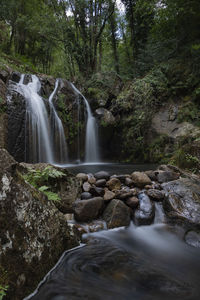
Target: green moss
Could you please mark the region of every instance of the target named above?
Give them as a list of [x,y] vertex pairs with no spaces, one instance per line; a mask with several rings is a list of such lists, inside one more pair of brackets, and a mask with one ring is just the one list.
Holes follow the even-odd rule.
[[0,300],[2,300],[4,296],[6,296],[7,291],[9,287],[8,285],[9,281],[8,278],[8,274],[6,270],[0,265]]
[[198,126],[200,126],[200,110],[197,104],[196,104],[192,102],[187,102],[179,109],[177,119],[179,123],[186,121],[194,124]]

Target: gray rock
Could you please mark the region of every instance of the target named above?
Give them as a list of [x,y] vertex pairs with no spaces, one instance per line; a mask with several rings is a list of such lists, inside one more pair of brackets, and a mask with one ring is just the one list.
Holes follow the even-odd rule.
[[83,192],[81,195],[81,199],[91,199],[92,198],[92,194],[88,192]]
[[97,180],[101,179],[105,179],[108,180],[110,176],[108,172],[104,171],[100,171],[94,174],[94,175]]
[[124,226],[128,226],[130,223],[130,210],[122,201],[115,199],[113,199],[108,205],[104,211],[102,218],[105,220],[109,229],[112,228]]
[[96,183],[96,178],[92,175],[94,174],[88,174],[88,181],[91,185]]
[[150,199],[144,192],[140,192],[138,195],[139,203],[139,207],[136,209],[135,214],[135,220],[136,224],[141,225],[149,225],[152,223],[155,213],[155,207],[153,203],[152,203]]
[[90,192],[91,186],[89,182],[84,182],[83,186],[82,187],[84,192]]
[[179,173],[176,173],[172,171],[156,171],[156,174],[158,182],[161,183],[172,181],[178,179],[180,175]]
[[184,240],[185,238],[186,243],[194,247],[199,248],[200,248],[200,232],[198,231],[191,231],[193,230],[189,231],[185,234]]
[[159,190],[154,189],[151,189],[147,190],[148,197],[149,196],[155,200],[163,200],[164,196],[165,196],[164,192]]
[[101,213],[103,209],[104,205],[104,201],[102,197],[96,197],[86,200],[76,201],[74,204],[74,215],[76,220],[81,222],[85,222],[93,220],[97,218]]
[[11,80],[17,83],[20,81],[21,75],[20,73],[15,71],[16,72],[13,72],[11,76]]
[[0,79],[5,83],[6,83],[9,76],[9,72],[5,70],[0,70]]
[[76,176],[77,178],[83,181],[83,182],[88,180],[88,178],[87,174],[83,173],[78,173]]
[[100,187],[92,186],[90,190],[90,193],[94,196],[103,196],[104,194],[104,189]]
[[145,170],[145,174],[153,181],[156,181],[157,179],[155,172],[156,171],[150,170],[146,171]]
[[97,108],[95,112],[97,116],[97,117],[101,119],[101,121],[105,122],[107,124],[111,124],[115,123],[115,119],[112,113],[106,109],[104,108],[98,108],[98,110]]
[[200,225],[200,180],[198,179],[193,180],[192,178],[180,178],[180,179],[166,183],[163,183],[162,186],[163,190],[167,193],[167,197],[165,197],[163,202],[163,206],[168,217],[172,218],[175,220],[187,223],[193,224]]
[[143,172],[133,172],[131,175],[131,177],[133,181],[136,186],[141,188],[145,186],[146,185],[151,185],[151,183],[152,183],[150,178]]
[[132,179],[128,177],[126,177],[125,180],[125,185],[127,185],[129,187],[133,187],[134,185],[134,183]]
[[98,187],[104,187],[106,184],[106,180],[104,179],[100,179],[96,181],[95,185]]

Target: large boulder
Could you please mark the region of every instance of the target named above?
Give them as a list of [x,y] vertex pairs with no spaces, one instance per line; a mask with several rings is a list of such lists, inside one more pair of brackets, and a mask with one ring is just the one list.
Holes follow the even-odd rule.
[[24,180],[17,163],[13,159],[6,150],[0,149],[0,224],[0,263],[1,277],[4,273],[4,284],[9,286],[7,298],[9,299],[18,300],[29,294],[34,289],[45,274],[57,261],[62,252],[78,244],[73,233],[67,225],[63,215],[58,211],[53,202],[49,201],[45,195],[37,190],[31,185]]
[[94,198],[86,200],[80,200],[75,202],[74,205],[74,215],[76,220],[81,222],[85,222],[93,220],[97,218],[103,210],[104,206],[104,201],[102,197],[94,197]]
[[[63,213],[73,213],[73,205],[76,200],[80,195],[81,191],[81,181],[66,169],[53,166],[46,163],[30,164],[24,163],[20,163],[19,166],[21,172],[26,175],[33,171],[40,172],[41,176],[40,184],[43,185],[48,186],[50,191],[57,193],[61,201],[56,201],[55,204],[59,210]],[[53,172],[56,171],[61,172],[62,176],[56,176],[56,173]]]
[[155,207],[153,203],[152,203],[150,199],[144,192],[140,192],[138,195],[139,203],[139,207],[136,209],[135,214],[135,220],[136,224],[141,225],[150,225],[152,222],[154,218],[155,212]]
[[163,202],[164,209],[167,215],[174,220],[199,226],[200,228],[200,181],[197,177],[193,179],[192,177],[190,178],[181,178],[177,180],[162,184],[162,187],[167,194]]
[[108,229],[112,228],[124,226],[128,226],[130,223],[130,211],[129,207],[124,204],[121,200],[113,199],[107,206],[103,214],[103,219],[106,221]]

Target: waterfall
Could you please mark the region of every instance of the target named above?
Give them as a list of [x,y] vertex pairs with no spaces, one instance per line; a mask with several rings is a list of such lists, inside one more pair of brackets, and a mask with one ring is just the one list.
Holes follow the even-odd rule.
[[61,121],[57,113],[54,105],[53,100],[58,88],[59,83],[59,79],[57,79],[55,85],[54,91],[52,93],[49,98],[50,109],[51,127],[52,133],[53,131],[52,137],[52,141],[54,152],[54,161],[60,163],[66,163],[68,160],[68,153],[63,126]]
[[26,136],[28,139],[28,145],[29,161],[34,162],[32,163],[39,162],[46,162],[53,163],[53,154],[50,137],[50,130],[47,110],[42,98],[38,93],[39,93],[41,86],[40,82],[37,76],[31,75],[32,82],[29,82],[26,86],[24,83],[24,75],[22,75],[19,82],[16,86],[16,91],[24,97],[26,101]]
[[48,111],[46,107],[45,103],[43,99],[39,94],[41,87],[41,83],[36,75],[31,75],[31,79],[32,81],[27,84],[24,84],[24,79],[25,75],[23,74],[20,79],[19,83],[11,83],[12,89],[23,96],[26,101],[26,118],[25,127],[26,135],[25,133],[26,140],[25,144],[27,148],[25,152],[29,156],[24,160],[34,163],[40,162],[57,163],[66,163],[68,160],[67,147],[65,139],[64,131],[61,120],[59,118],[54,106],[53,99],[56,93],[58,88],[59,80],[56,81],[55,87],[49,98],[47,103],[50,109],[50,117],[51,123],[50,125]]
[[89,163],[92,162],[99,162],[98,144],[97,131],[97,125],[95,117],[92,114],[90,106],[87,100],[75,86],[71,83],[71,85],[75,92],[83,98],[87,115],[86,133],[85,144],[85,162]]

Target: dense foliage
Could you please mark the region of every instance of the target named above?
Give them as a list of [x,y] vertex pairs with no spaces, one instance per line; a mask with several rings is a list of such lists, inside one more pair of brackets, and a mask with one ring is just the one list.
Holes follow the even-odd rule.
[[78,77],[89,78],[94,72],[113,70],[122,76],[129,77],[142,75],[157,63],[175,57],[180,57],[192,61],[197,70],[200,63],[200,0],[125,0],[121,1],[107,0],[98,0],[94,1],[84,0],[0,0],[0,48],[3,53],[14,55],[25,62],[29,60],[38,71],[66,77],[73,79]]

